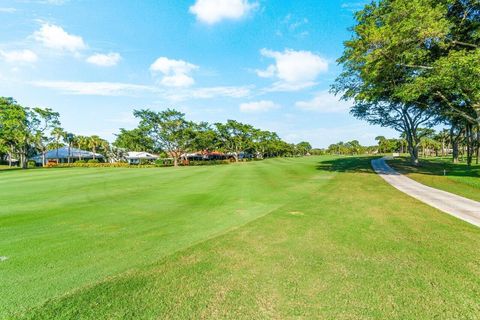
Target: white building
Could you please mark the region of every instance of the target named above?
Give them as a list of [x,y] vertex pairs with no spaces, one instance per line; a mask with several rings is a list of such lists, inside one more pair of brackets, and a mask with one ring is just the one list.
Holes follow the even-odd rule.
[[128,152],[125,158],[129,164],[139,164],[144,161],[154,161],[160,158],[158,157],[160,156],[145,152]]

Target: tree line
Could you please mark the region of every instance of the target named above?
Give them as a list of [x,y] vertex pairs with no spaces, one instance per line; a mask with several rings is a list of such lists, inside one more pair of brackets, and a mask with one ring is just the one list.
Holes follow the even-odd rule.
[[351,39],[344,43],[345,49],[343,55],[337,60],[344,69],[332,87],[333,92],[341,95],[343,99],[355,101],[350,113],[356,117],[374,124],[392,128],[400,132],[407,143],[407,148],[413,164],[418,165],[420,145],[428,135],[428,129],[439,124],[447,125],[450,129],[445,133],[452,145],[454,162],[458,160],[461,144],[465,145],[466,161],[470,165],[475,155],[478,160],[480,149],[480,0],[418,0],[412,1],[380,0],[369,3],[355,15],[356,21]]
[[172,158],[176,167],[182,155],[202,151],[220,151],[232,156],[235,161],[239,160],[240,155],[247,154],[260,158],[302,155],[307,155],[312,148],[308,142],[301,142],[297,144],[291,144],[284,141],[274,132],[258,129],[251,125],[242,123],[235,120],[227,120],[227,122],[210,124],[206,122],[198,122],[188,121],[183,113],[173,109],[156,112],[148,109],[134,110],[134,115],[139,121],[139,126],[131,130],[121,129],[113,145],[120,148],[136,151],[164,152],[167,156]]
[[78,135],[64,130],[61,126],[59,113],[55,112],[49,108],[31,108],[22,106],[12,98],[0,97],[0,160],[5,160],[12,166],[12,159],[18,159],[21,167],[26,169],[28,159],[37,155],[42,155],[42,165],[46,164],[45,156],[48,150],[57,150],[62,147],[67,147],[69,151],[68,162],[78,160],[70,158],[70,149],[75,148],[92,151],[94,160],[96,154],[100,154],[111,162],[123,161],[126,151],[145,151],[159,154],[164,157],[173,159],[174,166],[178,165],[181,157],[188,153],[211,151],[223,152],[232,157],[235,161],[239,161],[240,156],[247,154],[252,157],[261,158],[288,156],[301,156],[309,154],[312,148],[308,142],[302,142],[295,144],[285,142],[274,132],[258,129],[251,125],[232,120],[222,123],[193,122],[186,119],[184,113],[171,109],[157,112],[147,109],[133,111],[134,115],[139,121],[138,127],[131,130],[121,128],[112,144],[96,135],[88,136]]
[[[468,141],[465,139],[452,138],[449,129],[443,129],[438,131],[428,128],[418,128],[421,136],[418,146],[418,150],[419,156],[426,157],[443,157],[452,155],[455,163],[457,163],[461,160],[466,160],[468,152]],[[341,155],[379,154],[398,153],[402,154],[408,152],[408,142],[405,137],[404,133],[398,138],[388,138],[381,136],[376,136],[377,145],[363,146],[356,140],[344,142],[343,141],[330,145],[325,149],[313,149],[310,153],[320,155],[324,154]],[[476,163],[478,164],[480,158],[476,157]]]

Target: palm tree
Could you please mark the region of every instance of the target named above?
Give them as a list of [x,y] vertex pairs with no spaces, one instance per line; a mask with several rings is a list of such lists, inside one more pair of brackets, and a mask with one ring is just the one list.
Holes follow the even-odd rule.
[[[89,137],[79,135],[74,137],[74,143],[77,147],[79,149],[84,149],[88,147],[88,141]],[[82,161],[82,154],[80,151],[78,155],[80,161],[81,159]]]
[[435,137],[435,140],[441,143],[441,156],[444,157],[445,155],[445,146],[448,142],[449,145],[450,134],[448,129],[444,129],[438,133]]
[[63,128],[59,127],[55,127],[52,131],[52,136],[53,136],[55,140],[56,150],[56,154],[57,164],[59,161],[59,147],[60,141],[66,134],[66,133]]
[[91,149],[93,154],[93,159],[96,159],[96,154],[97,148],[101,146],[103,142],[101,138],[99,136],[95,135],[88,137],[88,145]]
[[65,132],[65,134],[63,137],[65,143],[67,143],[68,149],[68,163],[72,162],[71,161],[71,149],[73,142],[74,144],[75,139],[75,135],[72,133]]

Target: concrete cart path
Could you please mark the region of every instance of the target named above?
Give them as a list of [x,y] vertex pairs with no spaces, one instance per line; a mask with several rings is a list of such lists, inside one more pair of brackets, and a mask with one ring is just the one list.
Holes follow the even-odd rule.
[[394,187],[403,192],[431,206],[458,218],[480,227],[480,202],[475,201],[447,192],[426,186],[398,173],[385,162],[385,158],[376,159],[371,162],[373,169],[386,181]]

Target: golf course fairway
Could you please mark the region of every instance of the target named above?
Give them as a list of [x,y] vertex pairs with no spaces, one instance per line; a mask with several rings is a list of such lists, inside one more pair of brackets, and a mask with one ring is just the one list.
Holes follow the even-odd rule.
[[0,171],[0,319],[269,319],[307,318],[346,319],[423,319],[427,318],[458,319],[473,319],[480,316],[480,229],[421,203],[391,187],[371,170],[369,157],[324,157],[285,158],[217,166],[166,168],[68,168]]

